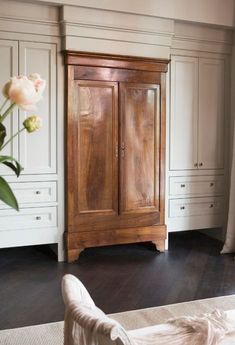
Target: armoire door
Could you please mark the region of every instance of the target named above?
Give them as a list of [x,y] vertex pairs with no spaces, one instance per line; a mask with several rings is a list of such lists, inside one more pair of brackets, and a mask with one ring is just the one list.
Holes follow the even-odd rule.
[[69,212],[72,223],[77,225],[73,228],[76,232],[77,226],[81,226],[79,230],[94,229],[97,222],[102,229],[102,223],[105,228],[105,217],[111,217],[118,214],[118,115],[117,111],[118,85],[114,82],[75,80],[73,84],[71,115],[68,120],[72,127],[71,132],[68,132],[68,146],[72,157],[72,161],[68,160],[69,167],[68,171],[71,172],[68,195],[69,197]]
[[[155,84],[120,83],[120,107],[121,111],[120,122],[121,123],[120,130],[120,213],[130,217],[139,213],[159,213],[160,196],[159,192],[160,184],[160,165],[159,167],[160,157],[160,86]],[[149,221],[152,225],[152,220]]]

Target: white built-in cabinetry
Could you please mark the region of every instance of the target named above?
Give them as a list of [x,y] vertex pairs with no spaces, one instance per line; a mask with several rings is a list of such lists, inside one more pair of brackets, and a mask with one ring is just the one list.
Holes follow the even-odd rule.
[[171,101],[169,125],[169,155],[168,196],[168,231],[175,231],[206,228],[223,226],[225,183],[224,179],[225,169],[225,66],[226,59],[222,57],[211,57],[172,55],[171,62],[171,72],[170,93]]
[[[215,15],[212,20],[207,10],[208,20],[202,24],[196,20],[189,22],[184,10],[179,11],[184,20],[178,20],[167,14],[164,18],[157,14],[147,15],[146,8],[138,13],[137,7],[131,12],[109,10],[90,6],[69,6],[61,2],[60,6],[47,5],[40,1],[16,1],[0,0],[0,87],[13,75],[37,72],[48,81],[44,99],[39,105],[38,113],[43,119],[43,127],[39,132],[31,134],[24,133],[4,150],[4,154],[11,155],[18,159],[25,168],[18,180],[10,170],[1,168],[0,172],[12,185],[20,204],[19,214],[0,203],[0,248],[43,243],[59,243],[59,259],[63,260],[64,204],[64,180],[63,176],[64,162],[64,78],[63,64],[61,50],[74,50],[156,58],[171,59],[169,82],[166,86],[167,103],[167,126],[166,141],[167,145],[166,208],[167,227],[169,231],[197,229],[222,226],[224,222],[224,201],[227,169],[226,156],[229,133],[226,129],[230,110],[228,106],[230,89],[228,80],[229,70],[228,60],[232,53],[233,31],[211,23],[222,24]],[[25,118],[25,113],[16,109],[7,120],[8,133],[15,133]],[[227,6],[213,7],[217,14]],[[198,16],[202,14],[198,6]]]
[[[43,79],[47,80],[47,86],[45,90],[43,100],[37,104],[37,111],[34,112],[42,118],[43,124],[42,128],[38,131],[30,134],[25,131],[0,153],[10,155],[19,160],[24,169],[20,177],[16,178],[9,169],[1,167],[0,175],[8,180],[19,202],[20,212],[11,209],[4,204],[0,202],[0,248],[8,247],[41,244],[46,243],[58,243],[59,236],[58,231],[58,220],[57,207],[58,201],[57,170],[57,115],[56,111],[57,107],[57,59],[56,50],[57,48],[55,43],[20,40],[8,40],[0,39],[0,46],[1,66],[0,81],[0,85],[3,86],[5,82],[9,80],[11,76],[23,74],[28,75],[34,72],[39,73]],[[25,112],[16,108],[12,115],[8,116],[7,121],[3,123],[7,126],[7,132],[12,135],[20,129],[25,118],[33,113],[31,112]],[[0,96],[2,102],[4,96]]]

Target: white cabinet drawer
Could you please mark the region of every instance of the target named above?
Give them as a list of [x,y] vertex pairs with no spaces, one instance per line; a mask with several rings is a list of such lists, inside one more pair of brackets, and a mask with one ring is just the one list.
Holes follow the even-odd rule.
[[[20,207],[24,205],[21,204],[33,204],[49,202],[55,202],[57,199],[57,189],[56,182],[23,182],[25,183],[19,182],[21,183],[10,183],[10,185],[13,191],[20,206]],[[6,206],[2,203],[1,202],[0,207],[1,208],[6,208]]]
[[55,227],[57,226],[57,207],[42,207],[40,208],[28,208],[22,209],[18,212],[10,209],[0,210],[0,231],[7,230],[18,230],[22,229]]
[[170,200],[169,205],[169,217],[177,217],[198,216],[218,214],[222,214],[224,210],[224,201],[223,197],[216,197],[212,198],[202,198],[182,199]]
[[186,196],[207,195],[224,194],[224,176],[200,176],[188,177],[182,176],[184,177],[170,177],[169,192],[170,196]]

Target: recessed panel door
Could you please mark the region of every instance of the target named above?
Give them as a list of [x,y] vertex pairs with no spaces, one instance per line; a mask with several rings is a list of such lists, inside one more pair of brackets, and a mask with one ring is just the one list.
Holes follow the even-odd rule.
[[[0,81],[1,89],[5,84],[12,77],[18,75],[18,41],[8,40],[0,40],[0,56],[1,58]],[[7,116],[3,123],[7,130],[7,135],[5,139],[5,144],[11,136],[17,132],[18,128],[18,110],[16,106],[12,113]],[[18,141],[16,137],[15,140],[11,141],[1,152],[1,155],[12,156],[18,160]],[[1,164],[0,169],[0,175],[14,175],[11,169]],[[0,91],[0,105],[1,107],[5,99]],[[9,107],[10,103],[9,101],[2,110],[1,115]]]
[[198,58],[193,57],[173,56],[171,63],[171,93],[170,126],[170,170],[188,170],[197,169],[198,165],[198,152],[197,148],[198,134]]
[[57,169],[56,162],[56,130],[57,126],[56,97],[56,45],[51,43],[29,42],[20,42],[19,72],[27,76],[33,73],[39,73],[43,79],[47,82],[45,90],[43,94],[43,99],[37,103],[35,111],[31,112],[20,111],[20,117],[19,129],[22,128],[22,124],[25,119],[32,114],[39,115],[42,119],[42,128],[30,136],[26,131],[22,132],[19,138],[19,143],[20,147],[19,158],[20,162],[24,168],[21,174],[45,174],[56,173]]
[[72,133],[68,133],[68,138],[70,146],[73,151],[73,161],[68,161],[69,169],[72,173],[69,188],[74,198],[74,211],[77,218],[76,223],[81,225],[83,221],[87,224],[94,224],[100,221],[107,216],[117,215],[118,211],[118,142],[117,93],[118,89],[116,83],[99,81],[74,81],[73,98],[73,119],[69,119],[75,127],[75,137],[69,137]]
[[143,84],[121,83],[120,88],[121,120],[120,147],[120,214],[131,214],[159,212],[159,202],[160,172],[159,162],[160,148],[160,86],[153,84]]
[[199,129],[198,152],[199,169],[222,169],[224,166],[224,127],[225,120],[224,99],[225,92],[224,73],[224,61],[215,59],[203,59],[200,59],[199,70]]

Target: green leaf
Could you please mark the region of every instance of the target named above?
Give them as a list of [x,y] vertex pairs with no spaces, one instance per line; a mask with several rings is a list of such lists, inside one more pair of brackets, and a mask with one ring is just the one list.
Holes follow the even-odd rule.
[[19,208],[18,203],[8,183],[1,177],[0,178],[0,201],[1,199],[4,203],[18,211],[19,211]]
[[18,177],[23,169],[23,168],[19,163],[17,160],[10,156],[0,156],[0,165],[1,163],[7,166],[13,170],[17,176]]
[[1,148],[4,142],[6,135],[6,130],[5,126],[1,123],[0,124],[0,148]]

